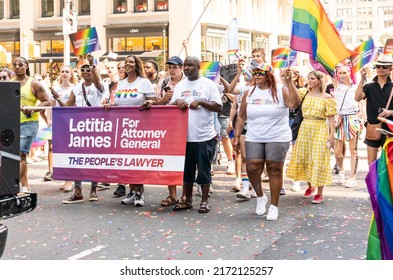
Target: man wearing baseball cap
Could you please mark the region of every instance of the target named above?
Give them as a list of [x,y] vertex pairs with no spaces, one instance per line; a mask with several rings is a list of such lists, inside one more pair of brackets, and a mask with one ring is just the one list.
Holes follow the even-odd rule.
[[[366,109],[367,111],[367,124],[375,124],[379,123],[378,117],[386,118],[393,121],[393,103],[389,98],[392,93],[393,95],[393,84],[389,75],[392,69],[393,59],[391,54],[381,54],[373,64],[377,74],[371,83],[365,84],[367,71],[363,68],[361,71],[361,79],[357,88],[355,98],[356,101],[360,101],[363,99],[367,99]],[[387,137],[383,134],[379,140],[371,140],[366,138],[364,142],[367,146],[367,152],[369,165],[373,161],[377,159],[378,148],[382,147]],[[381,128],[387,129],[386,125],[383,123]]]

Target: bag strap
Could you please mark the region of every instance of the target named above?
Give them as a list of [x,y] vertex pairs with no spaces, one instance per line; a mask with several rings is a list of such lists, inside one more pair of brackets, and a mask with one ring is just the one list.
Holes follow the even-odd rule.
[[84,99],[87,105],[88,106],[92,106],[88,100],[87,97],[85,87],[83,82],[82,86],[82,90]]
[[339,113],[340,111],[341,113],[341,109],[342,110],[345,99],[346,96],[348,91],[351,87],[350,85],[345,92],[342,103],[340,107]]
[[389,107],[393,96],[393,86],[388,100],[385,108],[386,108],[387,111]]

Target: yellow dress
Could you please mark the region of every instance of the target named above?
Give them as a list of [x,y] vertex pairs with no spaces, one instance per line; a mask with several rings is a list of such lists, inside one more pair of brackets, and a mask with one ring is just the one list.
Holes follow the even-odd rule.
[[330,185],[332,181],[330,162],[330,149],[326,146],[329,139],[328,126],[326,118],[337,113],[337,107],[336,102],[333,98],[327,99],[307,95],[303,101],[302,108],[304,118],[299,129],[298,137],[296,141],[287,172],[287,177],[291,178],[296,181],[307,181],[314,187]]

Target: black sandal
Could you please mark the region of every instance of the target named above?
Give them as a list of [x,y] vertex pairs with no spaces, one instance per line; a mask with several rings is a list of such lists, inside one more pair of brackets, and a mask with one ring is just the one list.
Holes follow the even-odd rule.
[[201,208],[197,211],[200,213],[208,213],[210,212],[210,208],[211,208],[209,203],[207,202],[201,202],[200,207]]
[[168,196],[168,197],[161,201],[161,206],[165,206],[163,207],[175,205],[179,202],[172,196]]
[[191,202],[187,201],[181,201],[179,202],[174,206],[173,211],[180,211],[189,209],[193,208],[193,206]]

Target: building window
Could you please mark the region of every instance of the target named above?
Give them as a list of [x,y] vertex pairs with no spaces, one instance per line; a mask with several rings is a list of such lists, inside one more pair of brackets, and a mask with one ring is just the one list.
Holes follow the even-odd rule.
[[341,37],[344,44],[352,44],[352,35],[344,35],[342,36]]
[[358,43],[362,43],[366,41],[367,41],[373,37],[370,35],[358,35],[357,37]]
[[145,51],[162,50],[162,37],[145,37]]
[[372,21],[359,21],[357,26],[357,30],[365,30],[372,29]]
[[114,14],[125,13],[127,12],[127,1],[125,0],[114,0]]
[[90,0],[79,0],[78,5],[79,3],[79,15],[90,15]]
[[134,12],[146,12],[148,8],[148,1],[146,0],[135,0],[134,4],[135,2]]
[[343,24],[343,28],[341,29],[346,30],[352,30],[352,22],[344,22]]
[[384,23],[384,28],[388,28],[393,26],[393,20],[385,20]]
[[42,13],[42,17],[52,17],[54,14],[54,0],[42,0],[41,3]]
[[357,8],[357,15],[372,15],[372,8],[370,7],[363,7],[361,8]]
[[4,17],[4,0],[0,0],[0,19],[3,19]]
[[10,1],[10,18],[13,19],[19,19],[20,17],[20,0],[12,0],[14,1]]
[[155,11],[168,11],[168,0],[155,0]]

